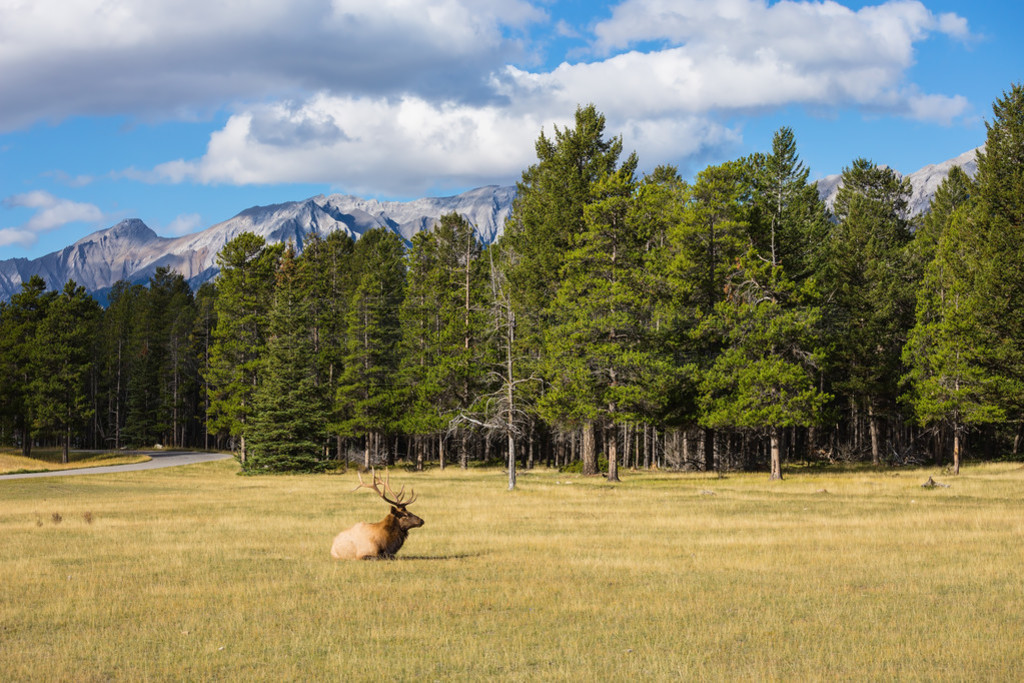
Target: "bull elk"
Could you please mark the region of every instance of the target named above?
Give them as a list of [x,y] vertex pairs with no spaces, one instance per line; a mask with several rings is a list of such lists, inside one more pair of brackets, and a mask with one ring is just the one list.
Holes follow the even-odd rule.
[[424,520],[412,513],[407,511],[406,507],[415,501],[416,497],[413,491],[406,497],[404,486],[398,493],[394,492],[389,483],[389,476],[382,480],[374,471],[372,484],[366,484],[362,479],[361,474],[358,475],[360,484],[353,491],[363,488],[372,488],[383,500],[391,505],[390,513],[381,521],[374,523],[361,522],[338,534],[332,543],[331,556],[337,559],[391,559],[403,545],[411,529],[423,526]]

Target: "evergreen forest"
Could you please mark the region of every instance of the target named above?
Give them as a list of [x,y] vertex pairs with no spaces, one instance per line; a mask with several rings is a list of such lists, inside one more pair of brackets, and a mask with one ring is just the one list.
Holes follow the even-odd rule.
[[574,125],[538,135],[535,163],[523,171],[511,217],[497,243],[482,245],[468,221],[452,213],[407,243],[386,228],[369,231],[356,241],[338,232],[287,245],[270,244],[249,232],[235,238],[218,253],[219,278],[193,292],[180,274],[160,268],[146,284],[117,283],[103,308],[73,280],[54,291],[37,275],[0,308],[0,441],[29,455],[35,446],[101,449],[161,446],[233,450],[246,473],[316,471],[347,465],[467,466],[479,462],[504,463],[514,487],[515,470],[544,464],[617,479],[624,468],[687,468],[713,471],[758,470],[780,479],[787,463],[863,462],[881,466],[939,462],[957,472],[964,458],[999,459],[1019,453],[1024,413],[1024,85],[1014,85],[995,102],[974,179],[955,167],[921,217],[908,215],[909,182],[874,160],[858,158],[843,169],[843,185],[831,208],[821,201],[789,128],[777,130],[770,150],[703,169],[690,181],[668,165],[643,174],[593,105],[577,108]]

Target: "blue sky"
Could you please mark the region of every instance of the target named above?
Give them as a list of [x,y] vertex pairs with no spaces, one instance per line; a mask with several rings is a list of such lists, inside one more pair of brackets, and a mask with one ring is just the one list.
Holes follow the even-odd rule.
[[836,173],[860,155],[905,172],[948,159],[983,143],[992,101],[1024,76],[1024,3],[1014,0],[966,3],[941,0],[833,1],[698,0],[502,0],[35,0],[0,4],[0,258],[43,256],[126,217],[138,217],[168,237],[204,229],[249,207],[338,192],[390,200],[453,194],[485,184],[512,184],[534,159],[533,144],[539,133],[570,122],[577,105],[593,102],[607,117],[609,134],[622,134],[626,149],[638,151],[642,171],[670,162],[687,178],[707,165],[769,148],[772,133],[781,126],[793,127],[802,158],[815,178]]

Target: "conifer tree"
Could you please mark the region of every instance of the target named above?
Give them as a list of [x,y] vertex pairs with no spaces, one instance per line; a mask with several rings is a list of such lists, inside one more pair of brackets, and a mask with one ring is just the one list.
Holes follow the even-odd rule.
[[335,437],[337,457],[341,458],[342,439],[337,430],[337,410],[334,399],[342,376],[345,351],[345,330],[347,311],[353,291],[353,277],[352,258],[355,242],[351,236],[339,230],[322,237],[314,233],[309,238],[297,263],[302,287],[310,303],[314,349],[316,356],[316,384],[326,396],[330,397],[331,431]]
[[757,250],[771,265],[784,267],[789,278],[798,282],[812,276],[820,246],[828,231],[827,212],[814,183],[808,183],[809,170],[798,157],[795,136],[791,128],[783,127],[774,133],[771,154],[753,154],[748,161],[751,190],[751,230]]
[[270,315],[265,367],[262,380],[254,396],[255,407],[249,431],[249,456],[244,464],[247,472],[316,471],[325,465],[324,449],[327,432],[328,410],[328,397],[317,384],[313,316],[310,309],[313,303],[301,281],[293,247],[289,245],[281,259]]
[[92,413],[87,382],[92,362],[92,342],[95,337],[95,328],[100,318],[101,309],[94,299],[86,293],[84,288],[69,280],[47,308],[45,317],[39,322],[34,339],[35,361],[38,371],[31,384],[32,397],[36,426],[42,430],[54,433],[62,445],[62,462],[67,464],[73,430],[85,423]]
[[[560,275],[564,260],[574,238],[584,231],[584,207],[591,201],[593,187],[598,180],[620,169],[619,160],[623,147],[621,137],[605,138],[606,119],[592,104],[577,108],[573,128],[554,129],[554,139],[550,139],[542,132],[535,145],[538,162],[523,172],[514,206],[502,240],[504,248],[515,254],[508,262],[513,265],[507,277],[516,308],[517,338],[521,347],[529,350],[533,362],[520,363],[524,377],[535,374],[542,360],[544,331],[551,323],[551,306],[560,285]],[[584,420],[581,425],[583,432],[583,471],[588,474],[598,473],[592,420]],[[639,162],[634,153],[622,163],[621,169],[631,176]]]
[[215,283],[211,281],[201,284],[195,296],[196,314],[194,327],[192,332],[193,346],[199,376],[198,399],[199,403],[198,414],[201,418],[201,425],[203,433],[203,448],[210,448],[210,436],[209,423],[206,417],[209,411],[210,399],[211,357],[214,331],[216,327],[216,301],[217,295]]
[[825,242],[818,281],[830,287],[823,297],[829,302],[824,311],[827,333],[833,341],[829,367],[832,393],[849,401],[853,422],[866,413],[872,462],[880,464],[885,416],[894,414],[899,378],[902,374],[901,353],[913,322],[916,282],[910,248],[911,236],[907,207],[910,190],[909,180],[900,178],[891,170],[860,157],[843,171],[843,185],[837,195],[833,210],[836,219]]
[[551,387],[542,404],[561,421],[593,421],[607,431],[608,480],[618,481],[618,431],[623,424],[636,422],[651,409],[652,397],[670,369],[667,360],[653,343],[650,331],[655,306],[643,267],[646,243],[644,231],[631,220],[637,216],[632,210],[636,184],[629,169],[622,169],[599,180],[594,186],[593,199],[585,208],[584,230],[573,239],[573,248],[567,252],[557,295],[552,306],[554,325],[549,328],[546,343]]
[[716,339],[721,348],[700,382],[701,423],[712,428],[737,427],[767,432],[770,440],[770,479],[782,479],[780,443],[783,428],[812,425],[820,421],[821,411],[830,397],[819,389],[815,374],[822,361],[823,349],[820,337],[820,310],[814,305],[815,295],[812,280],[801,287],[788,278],[782,265],[771,266],[766,256],[751,250],[739,261],[726,286],[726,299],[716,305],[714,314],[703,319],[699,332]]
[[50,371],[39,365],[36,346],[38,327],[47,316],[47,311],[58,293],[46,290],[46,282],[37,275],[32,275],[22,286],[21,291],[11,297],[11,301],[0,310],[0,400],[4,413],[11,416],[13,428],[21,440],[22,453],[26,458],[31,455],[37,403],[33,398],[32,387],[40,375]]
[[397,429],[401,402],[399,381],[400,308],[405,292],[404,246],[399,236],[387,228],[376,228],[365,233],[356,244],[353,256],[355,284],[346,319],[346,350],[343,375],[339,384],[337,395],[340,415],[339,426],[341,435],[365,437],[364,464],[369,467],[373,456],[379,453],[383,438]]
[[247,455],[246,448],[247,426],[253,412],[254,396],[262,375],[267,336],[268,317],[278,263],[283,247],[279,245],[268,246],[263,238],[251,233],[242,233],[227,243],[218,255],[217,262],[221,270],[217,283],[218,296],[216,302],[217,325],[214,331],[208,379],[211,391],[208,422],[214,431],[221,431],[239,439],[239,457],[244,466]]
[[990,366],[993,350],[990,345],[994,339],[985,334],[978,314],[981,309],[976,279],[985,266],[980,262],[985,252],[983,244],[985,233],[968,203],[947,216],[947,226],[941,230],[933,261],[929,263],[918,294],[916,321],[903,352],[903,357],[908,369],[905,381],[911,386],[906,398],[911,402],[920,425],[943,425],[952,435],[953,473],[959,473],[966,435],[971,428],[1005,419],[1005,413],[998,403],[999,376]]
[[986,361],[990,369],[999,375],[1000,403],[1011,418],[1019,423],[1024,415],[1024,251],[1021,247],[1024,242],[1024,84],[1015,84],[993,104],[994,119],[986,124],[987,134],[985,147],[978,155],[978,172],[976,177],[978,225],[984,233],[983,267],[976,282],[979,306],[978,313],[991,344],[991,353]]
[[[133,331],[139,324],[138,309],[143,305],[147,290],[141,285],[133,285],[124,280],[116,282],[108,296],[108,306],[104,312],[102,325],[103,373],[107,396],[105,409],[108,439],[115,448],[121,448],[139,425],[137,421],[129,419],[129,405],[131,380],[135,365],[133,361]],[[142,391],[151,391],[152,387],[141,386]]]
[[[687,190],[680,220],[669,231],[670,260],[668,266],[668,281],[675,312],[671,322],[673,334],[677,340],[676,353],[678,364],[684,369],[677,384],[676,399],[680,404],[696,407],[696,385],[719,350],[714,335],[697,334],[701,321],[713,314],[716,306],[723,298],[726,281],[733,271],[736,261],[746,250],[750,242],[748,212],[743,202],[749,194],[748,168],[741,162],[727,162],[721,165],[709,167],[700,172]],[[708,470],[716,468],[714,428],[705,423],[704,446],[704,464]],[[692,419],[696,422],[700,417],[693,414]]]

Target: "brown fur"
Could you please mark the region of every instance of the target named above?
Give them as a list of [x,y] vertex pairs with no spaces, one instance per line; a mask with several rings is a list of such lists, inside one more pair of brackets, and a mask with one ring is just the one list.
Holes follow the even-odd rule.
[[416,528],[424,524],[423,520],[415,515],[393,507],[391,513],[380,522],[372,523],[361,522],[337,535],[332,545],[331,556],[337,559],[368,559],[375,558],[390,559],[397,553],[407,538],[409,529]]
[[[332,543],[331,556],[337,559],[372,559],[377,558],[392,559],[404,543],[410,529],[424,526],[424,520],[406,510],[406,505],[416,499],[414,495],[407,500],[404,495],[404,488],[396,496],[387,482],[382,482],[375,474],[373,486],[364,484],[360,476],[360,488],[373,488],[384,500],[392,505],[390,514],[379,522],[373,523],[360,522],[337,535]],[[393,494],[393,500],[388,498],[380,487],[382,483],[389,493]]]

